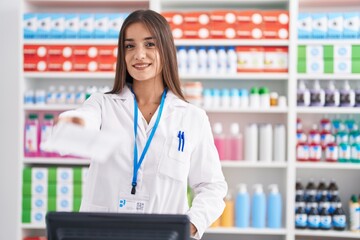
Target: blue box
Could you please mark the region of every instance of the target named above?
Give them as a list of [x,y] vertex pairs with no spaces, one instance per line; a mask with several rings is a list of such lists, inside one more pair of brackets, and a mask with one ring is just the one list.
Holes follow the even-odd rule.
[[50,37],[51,21],[51,14],[45,13],[40,13],[38,14],[37,15],[37,29],[35,38],[42,39],[44,38],[45,39]]
[[70,39],[76,39],[79,34],[79,28],[80,20],[79,15],[75,14],[66,14],[65,17],[65,38]]
[[328,27],[328,21],[327,14],[319,13],[316,13],[312,14],[312,37],[318,39],[323,39],[327,37]]
[[124,21],[128,14],[109,14],[108,17],[109,17],[108,26],[107,38],[118,38],[121,27]]
[[298,25],[298,38],[300,39],[304,39],[311,38],[312,30],[312,19],[310,14],[304,13],[299,13],[298,18],[297,27]]
[[80,14],[79,34],[78,37],[84,39],[93,38],[94,34],[94,15],[92,14]]
[[337,39],[342,38],[343,34],[343,17],[342,13],[328,13],[328,38]]
[[343,38],[349,38],[351,39],[356,38],[360,38],[360,13],[356,12],[350,12],[346,13],[343,13],[343,17],[344,19],[343,24],[344,22],[343,29]]
[[37,15],[32,13],[27,13],[23,15],[23,33],[24,39],[31,39],[35,38],[37,30]]
[[65,18],[64,14],[51,14],[51,25],[50,36],[51,38],[58,39],[65,38]]
[[94,28],[94,37],[97,38],[106,38],[107,32],[108,32],[109,24],[108,25],[109,19],[107,14],[97,14],[95,15]]

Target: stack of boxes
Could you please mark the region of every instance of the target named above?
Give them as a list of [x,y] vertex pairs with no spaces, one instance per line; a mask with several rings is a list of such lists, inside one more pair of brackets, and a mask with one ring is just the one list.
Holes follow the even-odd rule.
[[302,45],[298,46],[298,73],[305,73],[320,74],[324,73],[345,74],[360,73],[360,45],[351,45],[339,44],[337,45]]
[[65,212],[79,211],[80,207],[83,188],[88,169],[89,168],[73,167],[74,168],[66,167],[52,168],[38,167],[26,167],[23,171],[23,182],[22,223],[40,224],[45,224],[46,211],[67,211]]

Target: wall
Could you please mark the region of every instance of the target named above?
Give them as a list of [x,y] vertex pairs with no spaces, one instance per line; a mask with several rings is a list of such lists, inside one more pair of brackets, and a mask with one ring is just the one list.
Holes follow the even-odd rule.
[[17,0],[1,0],[0,3],[0,93],[0,185],[0,239],[7,240],[19,239],[19,227],[17,226],[20,217],[19,206],[20,178],[19,139],[19,93],[20,89],[19,84],[20,73],[19,69],[20,65],[20,45],[18,41],[20,40],[20,11],[21,1]]

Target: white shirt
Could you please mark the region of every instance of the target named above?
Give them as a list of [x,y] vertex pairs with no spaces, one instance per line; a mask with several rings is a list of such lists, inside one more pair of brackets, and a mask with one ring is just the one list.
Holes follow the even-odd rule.
[[[144,160],[138,172],[136,194],[131,196],[131,184],[133,175],[134,127],[134,96],[127,85],[120,94],[104,94],[94,93],[79,109],[62,113],[61,116],[77,116],[84,119],[87,128],[109,131],[118,135],[121,141],[118,151],[109,159],[105,163],[91,162],[81,206],[81,211],[102,212],[122,212],[118,202],[123,199],[130,201],[139,201],[145,203],[143,213],[176,214],[187,214],[198,231],[194,238],[201,238],[206,228],[220,216],[223,211],[225,204],[223,200],[227,192],[227,186],[222,172],[218,154],[214,142],[209,121],[205,111],[190,104],[180,99],[169,90],[166,96],[163,111],[159,124]],[[139,110],[138,132],[137,143],[139,159],[156,119],[158,109],[147,126]],[[188,205],[187,192],[188,183],[193,190],[195,195],[191,209]],[[183,151],[179,151],[179,131],[184,132],[184,146]]]

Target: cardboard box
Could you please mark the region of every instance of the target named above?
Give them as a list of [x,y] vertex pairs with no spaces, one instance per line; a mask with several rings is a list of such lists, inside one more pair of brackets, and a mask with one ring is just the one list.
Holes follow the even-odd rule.
[[106,38],[109,28],[109,19],[107,14],[95,14],[94,25],[94,38]]
[[342,38],[343,34],[343,28],[344,22],[343,24],[344,19],[342,13],[328,13],[328,38],[335,38],[337,39]]
[[288,39],[289,37],[289,30],[287,25],[273,24],[264,24],[262,31],[263,35],[263,38],[268,39]]
[[48,48],[48,71],[62,71],[67,72],[72,70],[73,54],[73,50],[71,46],[61,45],[49,45]]
[[184,22],[184,17],[182,13],[178,12],[164,12],[160,14],[166,19],[169,24],[176,25],[182,25]]
[[189,24],[197,24],[201,25],[206,26],[210,24],[210,17],[208,12],[200,11],[198,12],[189,12],[183,13],[184,23],[184,24],[188,25]]
[[264,59],[264,71],[267,72],[288,72],[288,48],[286,47],[266,47],[268,48],[264,48],[265,52]]
[[311,38],[312,36],[312,18],[311,14],[305,13],[299,13],[298,18],[297,24],[298,34],[298,38],[300,39],[304,39]]
[[180,39],[184,38],[184,32],[182,26],[183,25],[176,25],[170,24],[170,26],[172,33],[174,39]]
[[[210,36],[210,30],[208,26],[206,26],[199,24],[194,23],[190,24],[184,24],[182,29],[183,31],[183,38],[190,39],[208,39]],[[174,30],[173,33],[174,35]]]
[[337,74],[350,74],[352,71],[352,65],[351,60],[348,59],[336,58],[334,60],[334,70],[333,72]]
[[23,27],[24,39],[32,39],[36,37],[37,27],[37,15],[32,13],[27,13],[23,15]]
[[238,60],[238,72],[262,72],[264,68],[264,48],[262,47],[236,47],[236,49]]
[[81,38],[93,38],[94,34],[94,15],[92,14],[80,14],[79,27],[79,33],[78,37]]
[[37,16],[37,29],[35,38],[42,39],[46,39],[50,37],[51,23],[51,15],[46,13],[38,13]]
[[320,13],[314,13],[316,14],[312,14],[312,35],[310,35],[314,38],[326,38],[328,34],[328,19],[326,14]]
[[356,38],[360,37],[360,13],[356,12],[350,12],[346,13],[343,13],[343,19],[344,17],[343,24],[343,38]]
[[250,10],[246,11],[239,11],[237,15],[237,28],[236,30],[237,34],[237,38],[242,39],[259,39],[263,38],[263,20],[262,16],[261,11],[253,10]]
[[50,36],[51,38],[60,39],[65,38],[65,19],[64,14],[51,14],[51,25]]
[[323,60],[324,58],[324,49],[322,45],[307,45],[306,48],[306,59],[316,59]]
[[336,59],[340,58],[349,60],[352,59],[352,45],[348,44],[335,44],[333,45],[334,53],[334,59]]
[[232,24],[236,24],[237,20],[237,13],[236,11],[228,10],[218,10],[216,11],[211,11],[210,14],[210,19],[213,24],[213,25],[219,23],[224,23],[232,25]]
[[224,22],[218,23],[212,23],[212,25],[210,29],[210,38],[217,39],[234,39],[237,37],[236,30],[236,25],[234,24],[229,24]]
[[324,73],[324,60],[322,59],[313,59],[309,58],[311,59],[307,59],[306,64],[306,73],[317,74]]
[[79,35],[80,23],[80,19],[79,15],[75,14],[66,14],[65,17],[65,31],[64,29],[65,34],[65,38],[72,39],[77,38]]
[[106,34],[106,38],[115,38],[115,39],[119,37],[119,33],[123,23],[128,14],[107,14],[108,18],[108,26],[107,28],[108,30]]
[[117,46],[98,46],[98,59],[97,57],[98,65],[98,71],[115,71],[117,58],[116,59],[117,53]]

